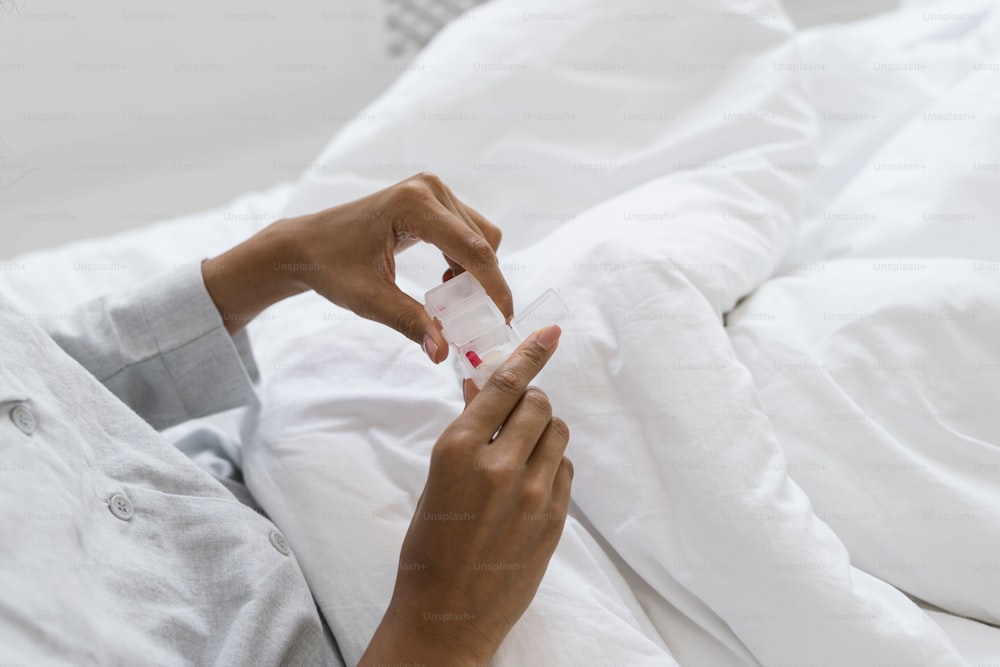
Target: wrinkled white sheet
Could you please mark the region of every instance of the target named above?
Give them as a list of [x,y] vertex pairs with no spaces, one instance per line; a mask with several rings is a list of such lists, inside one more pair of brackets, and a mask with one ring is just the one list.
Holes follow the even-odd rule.
[[[889,360],[886,373],[847,371],[858,386],[816,398],[793,382],[810,375],[780,365],[796,336],[850,336],[843,326],[821,330],[823,312],[855,311],[874,295],[871,263],[821,271],[816,260],[858,251],[872,225],[838,234],[821,217],[849,194],[902,186],[865,161],[901,126],[890,88],[909,89],[924,79],[891,73],[869,84],[886,99],[869,99],[864,76],[853,99],[827,86],[839,74],[842,87],[872,60],[903,58],[884,42],[885,25],[857,29],[881,53],[854,54],[836,27],[795,49],[779,9],[770,3],[693,3],[664,11],[655,3],[548,2],[544,10],[571,16],[552,40],[550,27],[524,19],[538,4],[507,0],[446,31],[400,82],[332,142],[292,196],[291,213],[360,195],[417,168],[431,168],[506,230],[504,264],[517,298],[556,285],[576,312],[556,359],[539,380],[573,429],[574,511],[538,597],[502,649],[495,664],[830,664],[964,664],[959,651],[934,620],[886,581],[956,613],[997,622],[993,537],[1000,534],[1000,491],[995,482],[997,424],[985,409],[994,394],[983,392],[975,435],[942,440],[904,411],[920,396],[934,423],[968,388],[958,373],[933,397],[889,391],[892,382],[918,387]],[[452,368],[430,368],[413,345],[315,300],[302,299],[262,326],[263,406],[245,431],[247,477],[256,495],[289,536],[349,661],[359,657],[391,592],[398,546],[423,482],[428,448],[461,405]],[[988,279],[964,281],[952,265],[941,271],[984,301],[977,332],[948,335],[948,328],[912,345],[947,364],[939,347],[986,340],[994,291]],[[859,401],[922,440],[898,436],[874,459],[871,433],[851,433],[853,447],[830,445],[858,422],[842,401]],[[810,303],[762,301],[773,280],[734,312],[728,333],[721,317],[775,271],[821,282]],[[965,312],[966,303],[881,280],[880,304],[943,313]],[[401,258],[404,284],[417,294],[433,284],[441,264],[427,251]],[[942,39],[932,24],[913,12],[888,19],[906,27],[901,48]],[[874,132],[823,107],[836,101],[892,120]],[[878,345],[906,350],[925,332],[901,324]],[[872,253],[891,256],[913,252],[887,225]],[[949,54],[985,39],[949,29]],[[911,94],[909,113],[921,113],[924,94]],[[955,174],[927,157],[938,180]],[[813,213],[796,238],[800,207]],[[948,464],[942,450],[971,447]],[[960,77],[952,62],[940,90]],[[909,468],[915,456],[927,467],[922,476]],[[842,135],[860,133],[853,153]],[[284,323],[293,315],[300,324],[290,336]],[[980,243],[994,234],[984,223]]]
[[[371,191],[421,168],[432,169],[506,230],[503,263],[518,298],[557,285],[576,311],[555,359],[539,380],[574,431],[570,451],[577,468],[572,516],[538,597],[500,651],[495,664],[750,665],[990,664],[1000,657],[1000,630],[959,616],[998,623],[998,416],[998,280],[996,132],[997,12],[983,2],[921,3],[870,22],[810,30],[794,46],[779,7],[769,2],[608,3],[563,0],[541,3],[494,3],[451,27],[389,92],[335,138],[301,182],[240,199],[228,207],[104,240],[26,256],[0,276],[0,289],[39,318],[56,317],[69,304],[223,249],[280,215],[324,207]],[[349,661],[357,659],[390,594],[400,540],[422,485],[430,446],[461,405],[453,366],[432,367],[408,341],[310,296],[284,303],[251,327],[263,377],[263,408],[245,424],[247,474],[255,494],[288,536]],[[400,257],[403,284],[416,295],[435,283],[442,267],[433,253],[419,250]],[[908,73],[875,68],[875,63],[923,63]],[[977,20],[934,20],[933,12],[973,13]],[[945,609],[925,612],[892,586]],[[876,169],[876,163],[922,163],[925,169]],[[946,120],[928,111],[976,114],[976,120]],[[554,23],[526,18],[540,11],[568,16]]]

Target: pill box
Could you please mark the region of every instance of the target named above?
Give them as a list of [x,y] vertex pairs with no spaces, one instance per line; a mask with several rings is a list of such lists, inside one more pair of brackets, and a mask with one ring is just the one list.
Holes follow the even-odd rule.
[[425,310],[441,323],[443,335],[458,357],[466,376],[471,378],[478,387],[482,387],[488,377],[514,350],[521,341],[537,329],[564,321],[570,312],[556,289],[547,289],[507,325],[503,315],[478,281],[467,271],[425,293]]

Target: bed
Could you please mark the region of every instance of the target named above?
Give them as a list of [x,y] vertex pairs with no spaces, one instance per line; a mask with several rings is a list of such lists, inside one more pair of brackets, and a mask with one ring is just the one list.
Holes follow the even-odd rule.
[[[558,287],[572,310],[558,354],[538,380],[573,431],[569,452],[576,469],[570,518],[536,599],[502,646],[493,665],[986,665],[1000,662],[1000,245],[1000,85],[1000,8],[984,1],[913,2],[869,20],[796,32],[774,0],[680,1],[506,0],[487,4],[443,30],[392,88],[334,137],[302,177],[209,211],[119,235],[18,257],[4,264],[0,289],[40,321],[58,317],[71,304],[223,250],[273,220],[356,198],[421,170],[432,170],[506,232],[500,259],[518,304],[549,287]],[[349,664],[358,660],[391,594],[400,543],[423,485],[430,447],[461,406],[457,365],[432,366],[408,340],[306,294],[274,307],[249,327],[261,371],[260,406],[214,418],[215,425],[241,435],[246,483],[289,541]],[[438,282],[442,265],[432,250],[418,247],[398,258],[399,284],[417,297]]]

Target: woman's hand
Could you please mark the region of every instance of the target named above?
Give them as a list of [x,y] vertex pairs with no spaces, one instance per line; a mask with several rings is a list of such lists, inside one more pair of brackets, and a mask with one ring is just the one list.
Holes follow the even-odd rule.
[[481,392],[466,391],[467,407],[438,440],[432,453],[428,479],[403,544],[395,591],[384,618],[360,664],[485,665],[533,598],[562,532],[568,507],[573,469],[564,452],[570,435],[564,422],[553,417],[547,396],[527,383],[542,369],[557,345],[560,329],[553,325],[530,336],[492,376]]
[[421,240],[439,247],[448,263],[445,279],[466,269],[477,278],[509,321],[513,312],[512,294],[501,273],[495,252],[501,240],[501,231],[474,210],[460,202],[435,175],[422,173],[361,199],[313,214],[278,221],[234,249],[202,264],[205,283],[231,334],[236,332],[268,306],[284,298],[311,289],[336,304],[391,327],[421,345],[435,364],[445,359],[449,350],[440,330],[418,302],[401,292],[395,283],[395,254]]

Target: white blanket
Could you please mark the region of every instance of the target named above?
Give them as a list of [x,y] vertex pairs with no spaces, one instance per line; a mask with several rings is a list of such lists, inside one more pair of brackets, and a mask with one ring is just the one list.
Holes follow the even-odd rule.
[[[576,467],[571,518],[539,593],[494,660],[496,665],[982,665],[1000,656],[1000,630],[958,616],[999,623],[1000,483],[998,349],[997,157],[998,12],[985,2],[919,4],[871,22],[813,30],[796,39],[780,7],[770,1],[681,1],[507,0],[490,4],[447,29],[394,87],[337,136],[299,183],[238,201],[226,208],[104,241],[21,258],[0,277],[5,292],[39,317],[143,275],[216,252],[282,214],[313,210],[370,192],[422,168],[433,170],[506,231],[502,261],[519,303],[548,286],[559,287],[575,312],[554,360],[538,380],[573,431],[569,453]],[[262,375],[262,407],[244,425],[246,475],[255,495],[288,537],[349,662],[357,661],[390,596],[399,546],[425,477],[428,450],[461,405],[455,366],[432,367],[410,342],[309,295],[283,303],[251,327]],[[418,249],[399,257],[402,285],[419,296],[443,269],[434,253]],[[947,610],[926,612],[901,591]]]
[[[849,432],[861,423],[844,400],[877,412],[873,396],[885,397],[890,419],[913,407],[920,385],[896,367],[917,364],[912,355],[885,356],[888,370],[875,378],[847,369],[858,387],[818,395],[793,383],[813,376],[785,372],[818,337],[843,336],[849,350],[857,344],[841,324],[874,293],[847,288],[842,272],[864,287],[874,285],[870,263],[818,272],[810,261],[843,253],[830,230],[812,218],[789,259],[801,207],[826,210],[849,174],[856,189],[877,187],[882,173],[839,145],[822,105],[824,73],[839,72],[837,33],[798,52],[779,8],[770,3],[621,3],[508,1],[491,5],[443,34],[399,83],[327,147],[316,170],[300,181],[288,212],[307,211],[378,188],[416,168],[431,168],[507,231],[503,261],[517,298],[558,286],[575,312],[555,361],[538,380],[573,430],[574,512],[537,598],[502,648],[495,664],[830,664],[964,664],[953,643],[917,605],[885,581],[955,612],[997,623],[997,573],[988,566],[1000,525],[996,448],[997,424],[983,407],[996,397],[983,373],[974,445],[945,467],[931,465],[972,437],[953,428],[947,441],[911,424],[919,440],[898,436],[875,456],[873,434]],[[461,406],[454,369],[430,367],[407,341],[313,299],[301,299],[262,326],[263,407],[245,430],[247,477],[256,496],[285,530],[350,662],[360,655],[391,593],[399,544],[423,482],[429,447]],[[903,298],[914,286],[882,281],[879,304],[955,314],[968,311],[938,289]],[[732,314],[735,352],[721,316],[778,270],[819,283],[813,291],[764,302],[772,282]],[[403,282],[416,294],[431,286],[441,264],[428,251],[401,258]],[[966,394],[958,374],[923,403],[933,424],[951,424],[943,406]],[[940,332],[916,346],[946,363],[940,346],[967,342]],[[956,279],[988,304],[1000,297],[989,281]],[[879,346],[920,338],[904,325],[890,327]],[[990,308],[983,305],[970,338],[986,345]],[[527,17],[540,10],[563,18],[558,31]],[[864,151],[880,147],[890,128],[864,136]],[[905,89],[914,82],[890,72],[886,83]],[[902,382],[917,394],[888,392],[889,383]],[[905,474],[918,456],[925,474]],[[914,95],[911,114],[927,99]],[[833,445],[850,436],[854,447]]]

